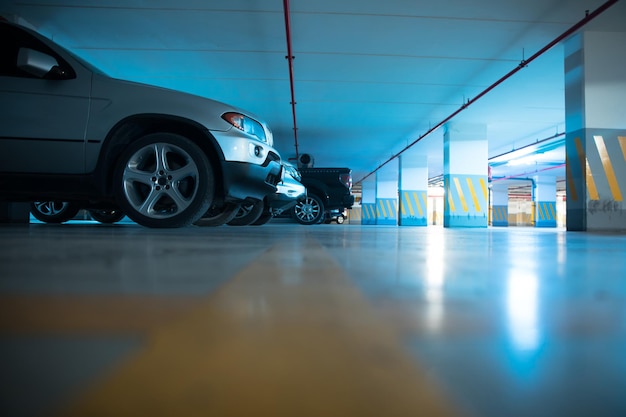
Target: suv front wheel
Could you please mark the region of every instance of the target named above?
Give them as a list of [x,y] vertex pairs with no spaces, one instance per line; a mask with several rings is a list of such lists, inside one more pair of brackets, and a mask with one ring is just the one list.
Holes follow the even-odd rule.
[[298,223],[305,225],[310,225],[319,223],[324,214],[324,204],[321,198],[314,194],[308,194],[306,199],[297,203],[293,209],[293,216]]
[[190,140],[180,135],[169,133],[153,133],[145,136],[130,144],[120,157],[115,173],[116,198],[121,209],[130,219],[143,226],[160,228],[188,226],[205,213],[212,202],[215,190],[215,182],[213,170],[207,157],[199,147]]

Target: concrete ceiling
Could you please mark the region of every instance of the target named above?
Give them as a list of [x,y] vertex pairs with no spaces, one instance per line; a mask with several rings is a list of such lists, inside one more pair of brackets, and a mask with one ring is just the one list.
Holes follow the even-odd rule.
[[[349,166],[357,182],[514,68],[602,4],[606,0],[444,0],[427,2],[410,0],[290,0],[290,12],[298,149],[315,157],[315,166]],[[232,0],[224,3],[212,0],[99,0],[44,0],[14,1],[0,0],[0,14],[14,18],[18,17],[113,76],[190,92],[246,108],[267,121],[274,133],[276,147],[285,159],[296,156],[284,12],[282,0]],[[455,122],[486,124],[490,159],[565,131],[563,49],[560,43],[451,120]],[[541,143],[543,161],[512,165],[493,159],[493,176],[528,176],[540,169],[562,178],[564,155],[561,137]],[[411,147],[411,152],[428,156],[429,176],[435,178],[443,173],[443,129],[438,129]],[[620,1],[581,30],[626,31],[626,1]]]

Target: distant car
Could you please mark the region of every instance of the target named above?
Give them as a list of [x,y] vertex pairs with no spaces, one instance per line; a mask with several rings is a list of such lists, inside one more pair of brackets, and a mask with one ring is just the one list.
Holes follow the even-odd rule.
[[336,210],[331,210],[327,211],[323,221],[325,224],[329,224],[333,222],[333,221],[337,223],[338,224],[342,224],[344,223],[346,218],[346,214],[345,210],[341,211],[338,209],[334,209]]
[[303,201],[306,197],[306,187],[300,182],[301,178],[300,174],[294,165],[282,160],[283,167],[281,180],[278,184],[276,193],[268,195],[263,202],[252,205],[242,205],[238,214],[227,224],[232,225],[261,225],[267,223],[274,217],[278,216],[294,207],[298,202]]
[[0,22],[0,174],[0,199],[8,201],[66,202],[84,209],[120,211],[139,224],[149,227],[179,227],[198,222],[213,225],[224,223],[244,204],[255,203],[274,193],[281,178],[280,154],[273,148],[273,135],[266,124],[247,112],[220,102],[176,91],[111,78],[57,44],[32,30],[7,22]]
[[[323,168],[303,168],[299,170],[302,182],[307,188],[307,198],[293,207],[293,216],[297,222],[306,225],[316,224],[335,219],[339,223],[343,222],[343,214],[346,209],[351,209],[355,200],[352,190],[352,173],[350,168]],[[340,215],[342,219],[338,221]]]
[[[31,202],[30,213],[38,220],[47,223],[63,223],[73,219],[79,214],[81,207],[75,203],[54,201]],[[119,222],[126,216],[120,209],[102,209],[88,209],[87,212],[92,219],[102,223],[110,224]]]

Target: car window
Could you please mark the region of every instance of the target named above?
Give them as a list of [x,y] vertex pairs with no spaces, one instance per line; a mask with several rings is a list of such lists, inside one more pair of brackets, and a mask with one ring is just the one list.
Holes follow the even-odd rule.
[[75,72],[66,61],[48,46],[28,33],[18,28],[8,24],[0,24],[0,39],[2,39],[0,46],[0,76],[4,76],[28,78],[36,78],[35,76],[17,67],[17,62],[18,52],[20,48],[28,48],[53,56],[68,75],[68,78],[75,78]]

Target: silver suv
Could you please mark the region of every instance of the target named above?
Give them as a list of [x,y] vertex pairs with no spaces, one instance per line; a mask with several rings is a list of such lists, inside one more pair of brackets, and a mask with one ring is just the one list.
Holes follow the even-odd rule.
[[180,227],[207,219],[211,225],[217,224],[244,203],[250,204],[276,192],[276,186],[281,177],[280,155],[273,147],[273,136],[267,125],[254,116],[240,109],[212,100],[180,92],[111,78],[65,49],[32,30],[7,22],[0,22],[0,186],[0,199],[11,201],[64,201],[90,209],[121,210],[134,221],[147,227]]

